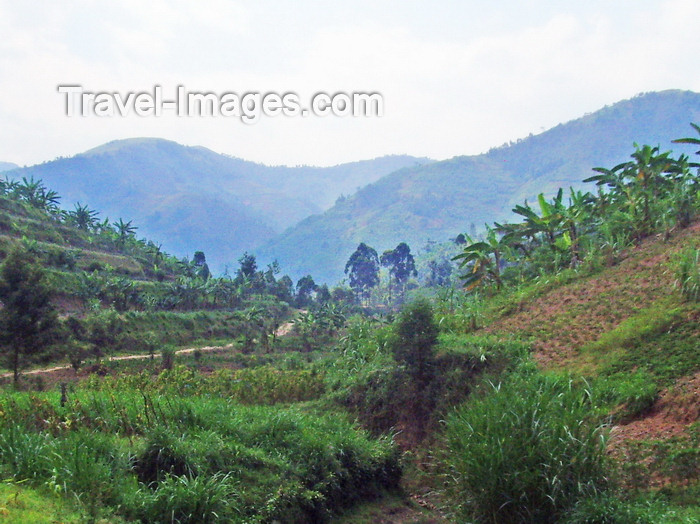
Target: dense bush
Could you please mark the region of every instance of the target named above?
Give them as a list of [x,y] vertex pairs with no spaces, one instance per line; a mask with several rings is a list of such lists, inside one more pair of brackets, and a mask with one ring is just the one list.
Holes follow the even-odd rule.
[[513,375],[502,383],[489,387],[480,397],[470,400],[447,420],[448,453],[445,459],[452,479],[451,492],[460,519],[472,519],[477,522],[501,523],[506,522],[556,522],[582,498],[594,495],[604,490],[608,483],[605,475],[604,430],[587,418],[593,406],[590,391],[575,385],[569,378],[555,378],[533,373],[528,375]]
[[372,440],[341,415],[313,415],[296,408],[246,407],[217,398],[146,395],[125,385],[120,391],[75,391],[64,408],[47,394],[6,393],[0,396],[0,475],[37,486],[44,486],[80,502],[93,518],[110,511],[145,522],[202,522],[219,521],[242,522],[326,522],[333,512],[362,498],[396,487],[400,474],[397,450],[388,439]]

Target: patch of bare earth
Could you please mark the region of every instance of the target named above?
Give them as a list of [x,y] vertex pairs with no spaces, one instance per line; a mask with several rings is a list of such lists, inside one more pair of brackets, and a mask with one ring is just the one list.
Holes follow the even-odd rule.
[[[635,460],[632,446],[637,442],[664,441],[674,438],[687,436],[687,432],[691,424],[700,420],[700,371],[691,376],[677,381],[672,388],[664,390],[652,408],[640,418],[612,428],[611,437],[608,443],[608,453],[615,459],[623,463]],[[651,475],[650,485],[658,487],[669,483],[670,479],[657,475]],[[648,456],[642,460],[643,465],[648,466],[652,459]]]
[[533,338],[534,358],[545,368],[566,366],[582,346],[596,340],[604,333],[611,330],[642,308],[656,300],[674,294],[673,276],[666,266],[671,254],[681,249],[694,239],[700,238],[700,222],[696,222],[665,243],[658,237],[649,238],[640,245],[630,250],[619,264],[607,269],[601,274],[555,289],[543,296],[522,304],[517,312],[500,318],[484,329],[487,333],[514,334]]
[[680,435],[684,433],[690,425],[700,419],[700,371],[693,376],[677,381],[673,387],[662,392],[659,398],[653,406],[643,417],[613,428],[611,438],[611,445],[617,441],[634,440],[661,440]]

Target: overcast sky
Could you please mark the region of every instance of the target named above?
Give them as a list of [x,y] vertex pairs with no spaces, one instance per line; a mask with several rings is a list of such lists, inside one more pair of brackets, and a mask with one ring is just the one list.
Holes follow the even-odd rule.
[[[391,154],[405,153],[442,159],[461,154],[473,154],[572,119],[638,93],[672,88],[700,91],[700,41],[697,28],[700,12],[699,0],[477,1],[355,1],[339,2],[304,0],[288,1],[180,0],[74,1],[30,1],[0,0],[0,160],[25,165],[72,155],[114,139],[144,136],[161,137],[263,163],[328,165]],[[303,101],[318,91],[374,91],[384,95],[383,118],[264,118],[250,126],[235,118],[119,117],[67,118],[58,84],[79,84],[89,91],[127,92],[149,90],[157,83],[168,94],[181,84],[191,91],[236,92],[297,92]]]

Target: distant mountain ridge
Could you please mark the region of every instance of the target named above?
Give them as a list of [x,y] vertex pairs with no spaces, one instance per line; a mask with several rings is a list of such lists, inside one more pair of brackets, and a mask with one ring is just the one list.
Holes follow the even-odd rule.
[[335,282],[343,278],[343,266],[359,242],[366,242],[380,252],[406,240],[416,252],[429,239],[442,241],[469,230],[472,224],[482,228],[485,222],[508,219],[514,204],[533,198],[540,192],[551,193],[558,187],[579,186],[596,166],[611,167],[629,158],[634,142],[656,145],[676,151],[686,151],[683,146],[670,144],[672,139],[693,134],[688,123],[700,121],[700,93],[673,90],[639,95],[508,146],[496,148],[483,155],[462,156],[421,166],[401,169],[367,186],[322,214],[308,217],[255,251],[261,261],[277,259],[285,270],[296,277],[310,272],[318,281]]
[[6,171],[12,170],[17,168],[20,167],[16,164],[9,162],[4,162],[0,161],[0,173]]
[[226,264],[233,265],[244,251],[249,251],[306,217],[329,208],[339,197],[402,167],[430,162],[429,159],[406,156],[392,156],[329,167],[271,167],[216,153],[204,147],[189,147],[158,138],[138,138],[110,142],[78,155],[8,172],[10,178],[32,177],[43,180],[46,185],[61,194],[63,207],[71,208],[73,203],[80,202],[100,211],[102,217],[131,219],[139,229],[137,233],[161,242],[166,250],[179,256],[190,255],[196,250],[203,250],[213,270],[222,272]]

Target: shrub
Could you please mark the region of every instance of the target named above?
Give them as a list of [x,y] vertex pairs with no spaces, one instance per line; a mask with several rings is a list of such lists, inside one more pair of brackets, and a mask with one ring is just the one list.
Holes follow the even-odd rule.
[[438,341],[439,329],[434,319],[431,304],[425,299],[419,299],[404,308],[401,312],[395,327],[396,337],[393,342],[392,349],[396,360],[405,366],[407,371],[413,380],[422,385],[427,384],[432,377],[434,361],[434,347]]
[[688,247],[677,255],[675,262],[676,266],[675,273],[676,280],[675,281],[676,285],[680,290],[683,296],[690,301],[700,301],[700,248]]
[[184,436],[178,438],[164,428],[157,427],[148,438],[144,449],[137,458],[134,469],[138,476],[140,481],[149,484],[160,480],[170,475],[181,476],[187,475],[191,476],[197,473],[197,466],[192,462],[193,457],[188,453],[189,449],[184,440]]
[[592,408],[591,395],[587,389],[575,386],[570,379],[549,377],[534,373],[528,376],[512,375],[506,382],[490,387],[486,394],[467,403],[447,420],[447,433],[449,454],[445,460],[452,473],[451,493],[455,500],[460,517],[478,522],[555,522],[582,497],[593,495],[606,488],[604,442],[602,428],[585,419]]
[[158,484],[157,490],[153,491],[143,485],[129,504],[131,513],[144,522],[171,522],[183,524],[188,523],[204,524],[218,522],[232,522],[231,516],[235,501],[233,482],[228,475],[216,474],[210,477],[198,477],[170,475]]

